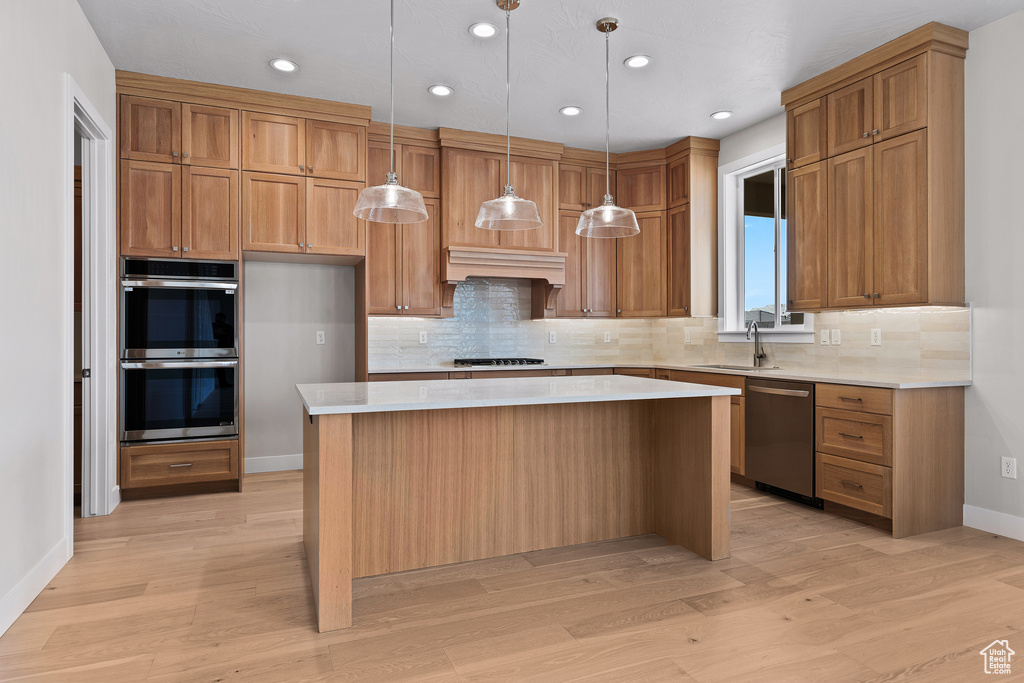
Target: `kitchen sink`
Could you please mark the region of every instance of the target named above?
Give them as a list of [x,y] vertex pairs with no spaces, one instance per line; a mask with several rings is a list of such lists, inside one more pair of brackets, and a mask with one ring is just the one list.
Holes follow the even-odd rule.
[[695,365],[691,367],[699,368],[718,369],[745,371],[755,371],[770,370],[781,369],[777,366],[769,367],[759,367],[735,365],[723,364],[708,364],[704,365]]

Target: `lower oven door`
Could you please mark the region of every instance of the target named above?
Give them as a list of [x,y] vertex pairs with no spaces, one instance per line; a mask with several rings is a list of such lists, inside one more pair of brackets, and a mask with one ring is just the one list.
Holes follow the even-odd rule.
[[125,361],[121,362],[121,391],[120,420],[122,441],[145,441],[223,436],[238,436],[238,359],[229,360],[141,362]]

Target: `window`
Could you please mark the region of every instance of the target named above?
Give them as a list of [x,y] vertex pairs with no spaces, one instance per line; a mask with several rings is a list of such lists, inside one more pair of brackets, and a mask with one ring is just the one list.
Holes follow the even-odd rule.
[[725,192],[723,248],[723,304],[720,328],[724,341],[745,329],[749,321],[756,321],[760,329],[770,336],[792,336],[787,341],[813,342],[813,325],[809,314],[789,311],[787,307],[786,173],[784,156],[777,156],[752,163],[722,175]]

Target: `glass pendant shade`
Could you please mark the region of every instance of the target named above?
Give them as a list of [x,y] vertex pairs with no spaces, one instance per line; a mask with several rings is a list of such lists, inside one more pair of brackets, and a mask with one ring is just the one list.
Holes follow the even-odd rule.
[[483,202],[475,222],[475,227],[492,230],[522,230],[535,229],[543,226],[537,205],[532,201],[516,197],[512,185],[506,185],[504,193],[501,197]]
[[353,212],[356,217],[373,222],[399,224],[423,222],[428,219],[423,197],[420,193],[400,185],[395,174],[389,173],[385,184],[366,188],[361,191]]
[[575,233],[580,236],[594,238],[616,238],[627,237],[639,234],[640,230],[635,213],[631,210],[615,206],[612,195],[605,195],[603,205],[584,211],[581,215]]

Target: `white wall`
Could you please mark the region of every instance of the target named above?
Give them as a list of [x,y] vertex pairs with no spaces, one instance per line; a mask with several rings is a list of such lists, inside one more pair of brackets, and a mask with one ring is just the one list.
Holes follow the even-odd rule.
[[[247,262],[244,266],[245,311],[244,315],[245,377],[245,462],[247,472],[301,469],[302,438],[300,401],[294,387],[299,383],[354,381],[354,313],[355,291],[353,267],[301,264]],[[320,329],[326,333],[326,345],[316,345],[314,335]]]
[[66,533],[65,467],[70,451],[71,376],[64,377],[65,360],[72,352],[67,343],[68,277],[59,265],[70,248],[65,216],[73,209],[65,181],[74,151],[65,149],[68,120],[65,102],[65,74],[69,72],[112,130],[116,127],[115,79],[113,66],[75,0],[0,1],[0,62],[9,66],[0,70],[0,224],[5,243],[0,253],[0,359],[0,502],[0,634],[6,629],[69,557],[70,545]]
[[726,167],[753,154],[761,153],[777,145],[785,143],[786,135],[786,116],[780,104],[780,114],[744,129],[722,139],[720,144],[719,167]]
[[[1021,170],[1024,159],[1024,90],[1021,86],[1020,69],[1024,62],[1024,12],[1019,12],[971,32],[966,67],[966,297],[974,303],[974,386],[966,391],[966,523],[1024,539],[1024,410],[1024,345],[1020,342],[1024,327],[1024,220],[1020,204],[1024,175]],[[999,473],[1000,456],[1018,457],[1019,479],[1003,479]]]

